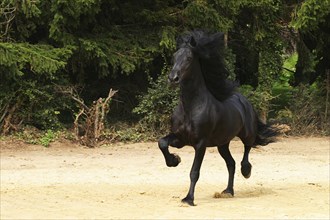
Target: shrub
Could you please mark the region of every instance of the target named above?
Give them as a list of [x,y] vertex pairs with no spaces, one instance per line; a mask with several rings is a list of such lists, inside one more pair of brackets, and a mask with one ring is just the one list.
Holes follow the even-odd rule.
[[261,91],[260,87],[256,88],[258,89],[253,89],[253,87],[249,85],[242,85],[239,89],[239,90],[244,96],[248,98],[249,102],[250,101],[254,108],[257,112],[259,116],[262,120],[266,121],[267,115],[269,111],[270,107],[270,101],[275,98],[273,95],[266,91]]
[[323,94],[323,89],[321,89],[325,87],[319,86],[317,83],[311,86],[307,86],[302,84],[293,90],[291,104],[286,110],[287,114],[283,115],[284,111],[280,111],[283,121],[283,119],[288,122],[294,135],[329,135],[330,122],[326,119],[329,118],[329,113],[326,108],[326,102],[328,101]]
[[133,109],[133,113],[139,114],[142,118],[140,122],[152,131],[156,133],[164,133],[168,132],[170,119],[172,113],[174,109],[178,102],[179,97],[178,93],[178,89],[172,88],[169,86],[167,78],[168,67],[165,66],[162,71],[162,73],[156,81],[151,81],[150,83],[151,85],[146,94],[139,96],[139,105]]
[[49,129],[44,133],[44,134],[39,140],[39,142],[42,146],[47,147],[49,147],[49,144],[54,141],[57,136],[57,133]]

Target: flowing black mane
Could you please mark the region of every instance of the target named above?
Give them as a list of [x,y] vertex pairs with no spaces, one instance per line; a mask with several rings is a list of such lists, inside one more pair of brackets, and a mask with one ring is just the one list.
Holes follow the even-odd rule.
[[[206,86],[210,92],[214,97],[220,101],[222,101],[229,97],[235,90],[237,84],[227,79],[229,73],[225,66],[223,56],[224,48],[223,33],[219,33],[211,34],[201,31],[192,31],[178,39],[177,44],[179,48],[192,47],[194,54],[198,56],[201,68],[202,74],[203,74]],[[195,45],[191,45],[191,39],[195,39],[194,40]]]

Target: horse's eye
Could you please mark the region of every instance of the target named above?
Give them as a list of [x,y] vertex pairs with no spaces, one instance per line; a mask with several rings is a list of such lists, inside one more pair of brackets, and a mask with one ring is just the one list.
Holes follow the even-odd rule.
[[191,57],[187,57],[188,62],[189,61],[192,61],[193,58]]

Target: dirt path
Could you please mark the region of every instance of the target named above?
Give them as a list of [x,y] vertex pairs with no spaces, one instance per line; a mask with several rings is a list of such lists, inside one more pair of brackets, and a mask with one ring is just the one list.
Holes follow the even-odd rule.
[[189,183],[189,172],[193,157],[193,149],[189,147],[179,150],[171,150],[181,156],[182,162],[177,168],[167,168],[163,158],[155,143],[143,143],[128,145],[119,145],[89,149],[64,143],[57,143],[48,148],[25,145],[18,148],[17,144],[1,142],[1,200],[0,219],[141,219],[225,219],[229,218],[242,219],[328,219],[330,214],[329,203],[329,163],[330,143],[328,138],[291,138],[279,140],[279,142],[260,149],[252,149],[250,159],[253,166],[251,179],[245,180],[240,173],[240,163],[243,151],[241,143],[237,141],[231,142],[231,149],[237,165],[235,180],[235,197],[230,199],[213,199],[214,192],[220,192],[225,188],[227,181],[227,172],[225,163],[214,148],[210,148],[206,153],[195,195],[196,207],[189,207],[181,204],[180,199],[186,195]]

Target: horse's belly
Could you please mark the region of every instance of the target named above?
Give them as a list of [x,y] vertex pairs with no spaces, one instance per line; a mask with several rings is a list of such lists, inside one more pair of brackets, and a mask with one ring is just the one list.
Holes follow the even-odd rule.
[[211,131],[210,129],[208,145],[211,146],[220,146],[228,143],[239,134],[242,129],[243,124],[242,123],[241,119],[238,113],[234,111],[233,111],[229,114],[225,114],[225,117],[223,117],[219,118],[216,122],[213,122],[215,126]]

